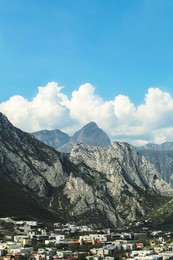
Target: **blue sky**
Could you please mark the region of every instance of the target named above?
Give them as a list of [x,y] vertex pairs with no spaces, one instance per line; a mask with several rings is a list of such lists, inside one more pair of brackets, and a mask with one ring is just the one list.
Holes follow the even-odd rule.
[[[157,88],[173,96],[173,0],[50,0],[0,0],[0,103],[7,102],[11,97],[18,95],[30,101],[38,94],[38,86],[46,86],[50,82],[57,82],[59,86],[65,86],[62,93],[70,99],[73,95],[73,91],[79,90],[80,86],[89,82],[94,88],[94,94],[106,101],[114,100],[120,94],[127,96],[136,107],[144,103],[145,96],[150,88]],[[15,123],[14,116],[10,116]]]
[[129,96],[133,102],[138,103],[142,101],[148,87],[156,86],[168,91],[172,92],[173,80],[173,19],[172,15],[173,9],[173,0],[102,0],[54,0],[50,1],[38,0],[0,0],[0,71],[1,101],[15,94],[19,94],[31,99],[37,91],[37,86],[46,84],[50,81],[55,81],[64,86],[66,94],[71,95],[72,90],[87,82],[92,83],[96,88],[96,92],[104,98],[109,99],[118,94],[124,94]]

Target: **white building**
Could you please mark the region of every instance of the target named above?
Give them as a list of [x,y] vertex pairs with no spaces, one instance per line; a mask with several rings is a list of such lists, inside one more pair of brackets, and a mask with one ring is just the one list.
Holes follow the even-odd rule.
[[87,235],[79,236],[79,241],[81,245],[83,242],[89,243],[93,243],[94,245],[95,241],[106,242],[107,242],[107,236],[109,235],[105,234],[91,234]]

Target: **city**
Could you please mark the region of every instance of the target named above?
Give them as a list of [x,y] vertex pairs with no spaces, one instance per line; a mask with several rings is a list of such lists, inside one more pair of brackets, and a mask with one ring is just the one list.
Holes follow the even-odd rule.
[[173,259],[173,232],[170,232],[158,230],[152,230],[151,227],[147,227],[147,220],[142,223],[137,222],[135,226],[131,226],[114,229],[100,229],[100,230],[84,225],[85,226],[80,226],[70,223],[63,224],[55,223],[46,225],[37,221],[14,220],[13,218],[8,217],[0,219],[0,240],[0,259],[7,260],[13,259],[18,260],[26,259],[33,260],[44,260],[73,259],[90,259],[101,260],[99,259],[111,260],[122,259],[147,260],[151,259],[156,260],[160,260]]

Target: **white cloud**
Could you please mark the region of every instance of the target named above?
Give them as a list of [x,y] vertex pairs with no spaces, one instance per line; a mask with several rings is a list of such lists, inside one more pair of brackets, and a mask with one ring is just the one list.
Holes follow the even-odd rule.
[[47,86],[43,87],[38,87],[38,94],[30,102],[20,96],[16,96],[12,97],[7,101],[0,104],[0,108],[1,112],[5,114],[14,125],[19,127],[23,130],[30,132],[35,131],[42,129],[52,129],[57,127],[62,128],[68,126],[68,121],[72,121],[69,117],[69,111],[65,104],[68,102],[68,98],[63,94],[61,92],[62,88],[58,86],[58,84],[54,82],[50,82]]
[[71,100],[68,103],[68,107],[70,111],[70,117],[79,121],[81,125],[83,125],[91,121],[95,121],[98,125],[108,131],[113,126],[116,121],[116,117],[114,113],[113,101],[106,102],[100,97],[94,94],[94,88],[91,84],[87,83],[85,84],[80,86],[78,90],[73,92]]
[[154,129],[163,125],[166,127],[168,125],[172,126],[173,120],[173,113],[172,115],[173,107],[173,99],[169,93],[164,92],[157,88],[150,88],[147,93],[145,97],[145,104],[140,105],[138,108],[138,116],[139,120],[142,119],[142,121],[146,126],[151,128]]
[[112,140],[123,140],[131,143],[135,145],[142,145],[149,142],[161,143],[165,141],[173,141],[173,99],[171,95],[157,88],[149,88],[145,96],[144,103],[136,107],[127,96],[121,95],[116,96],[113,100],[106,101],[101,97],[95,94],[95,87],[88,83],[81,85],[78,90],[73,91],[71,99],[68,98],[63,92],[63,87],[60,87],[56,82],[51,82],[43,87],[38,87],[38,94],[30,101],[21,96],[14,96],[5,101],[0,104],[0,111],[5,114],[14,125],[25,131],[31,132],[43,129],[54,129],[58,128],[71,134],[90,121],[94,121],[109,134]]
[[[114,104],[114,110],[115,114],[119,120],[123,121],[129,119],[127,120],[132,119],[130,120],[134,119],[133,117],[136,110],[134,104],[130,101],[129,97],[122,95],[117,95],[119,96],[115,97]],[[130,119],[129,117],[130,115]]]

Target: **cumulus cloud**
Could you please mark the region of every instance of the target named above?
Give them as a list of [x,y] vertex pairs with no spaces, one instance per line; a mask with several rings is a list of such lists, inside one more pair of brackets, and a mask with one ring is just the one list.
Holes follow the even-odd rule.
[[74,121],[69,118],[69,110],[65,104],[68,102],[68,98],[63,94],[61,93],[62,89],[58,84],[54,82],[50,82],[47,86],[43,87],[38,87],[38,93],[31,101],[27,101],[27,100],[20,96],[16,96],[12,97],[7,101],[0,104],[0,108],[1,112],[5,114],[14,125],[19,127],[23,130],[31,132],[43,129],[53,129],[58,127],[63,128],[67,126],[69,121]]
[[173,99],[169,93],[164,92],[157,88],[150,88],[147,93],[145,97],[145,104],[140,105],[138,108],[138,117],[140,121],[141,115],[143,115],[143,116],[142,120],[145,125],[154,128],[159,128],[163,125],[165,126],[163,127],[172,126],[173,120],[173,112],[172,114],[173,108]]
[[72,97],[69,99],[67,95],[63,94],[63,87],[59,86],[56,82],[51,82],[44,86],[39,86],[37,95],[30,101],[21,96],[14,96],[5,101],[0,104],[0,111],[5,114],[14,125],[25,131],[30,132],[46,129],[60,129],[70,134],[72,134],[87,123],[94,120],[98,125],[100,127],[105,130],[112,140],[121,140],[126,141],[135,145],[142,145],[150,142],[161,143],[167,141],[173,141],[173,98],[169,93],[165,92],[158,88],[149,88],[145,96],[143,103],[136,107],[131,101],[129,97],[124,95],[115,96],[113,100],[106,101],[101,97],[95,94],[95,87],[89,83],[83,84],[76,90],[72,92]]
[[68,107],[70,111],[70,117],[77,120],[79,122],[83,125],[91,121],[94,121],[99,124],[100,127],[102,127],[107,130],[114,126],[115,123],[117,119],[116,118],[116,114],[115,116],[114,111],[113,102],[111,101],[107,102],[105,101],[94,93],[95,89],[91,84],[87,83],[85,84],[80,86],[78,90],[73,92],[71,100],[69,100],[68,105]]
[[124,121],[129,120],[129,115],[131,120],[135,119],[133,117],[133,116],[135,113],[136,109],[133,103],[132,104],[129,98],[129,97],[122,95],[117,95],[119,96],[115,97],[114,104],[114,112],[119,120]]

